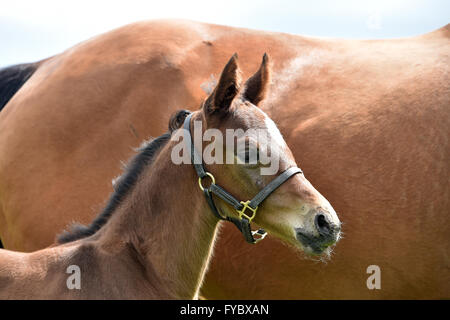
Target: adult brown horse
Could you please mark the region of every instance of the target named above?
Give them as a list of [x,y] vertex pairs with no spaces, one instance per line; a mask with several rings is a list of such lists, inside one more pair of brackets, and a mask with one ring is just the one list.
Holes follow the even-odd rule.
[[[331,261],[326,264],[294,257],[290,249],[269,238],[254,247],[246,244],[235,230],[225,230],[201,293],[209,298],[450,298],[449,255],[450,250],[449,157],[450,99],[449,78],[450,26],[425,35],[406,39],[369,41],[320,39],[181,21],[157,21],[132,24],[84,42],[65,52],[29,67],[36,71],[6,105],[0,115],[0,234],[6,248],[29,251],[45,247],[72,221],[89,223],[113,187],[105,182],[120,174],[119,162],[128,158],[143,137],[160,135],[171,112],[179,108],[198,105],[205,97],[202,88],[232,53],[239,51],[245,76],[260,63],[255,57],[267,50],[274,62],[274,76],[270,95],[261,106],[277,123],[307,176],[333,205],[344,224],[345,237],[339,244]],[[366,284],[370,264],[380,267],[381,289],[369,290]]]
[[[270,79],[270,66],[266,54],[260,69],[242,87],[236,54],[223,69],[219,82],[200,110],[192,113],[183,110],[176,113],[169,122],[169,132],[146,144],[133,159],[102,212],[89,227],[77,228],[60,236],[67,243],[30,253],[21,253],[0,249],[0,298],[90,298],[191,299],[197,297],[213,248],[219,220],[232,220],[245,235],[252,220],[295,247],[310,250],[318,254],[324,252],[339,239],[340,221],[330,204],[312,186],[297,167],[290,151],[273,122],[256,106],[265,96]],[[213,129],[223,137],[228,130],[238,131],[231,144],[253,140],[260,156],[260,161],[246,161],[240,164],[225,162],[219,158],[213,163],[190,161],[199,150],[192,142],[192,136],[198,130],[205,135]],[[226,195],[228,200],[233,199],[226,190],[231,190],[243,197],[251,198],[250,207],[256,210],[254,217],[246,217],[250,210],[236,199],[237,210],[218,201],[212,208],[201,192],[192,192],[200,178],[201,190],[208,176],[212,179],[207,190],[219,196]],[[229,148],[230,142],[217,137],[208,147],[217,150],[222,149],[222,155],[231,155],[233,159],[243,158],[253,150],[249,144],[244,149]],[[271,178],[264,170],[270,163],[262,163],[262,152],[270,147],[271,153],[278,156],[269,160],[276,165]],[[176,163],[177,148],[181,145],[185,155],[191,154],[184,163]],[[265,138],[250,133],[257,128],[265,132]],[[67,271],[77,274],[68,277]],[[222,187],[215,184],[215,177]],[[252,243],[256,240],[249,234]]]

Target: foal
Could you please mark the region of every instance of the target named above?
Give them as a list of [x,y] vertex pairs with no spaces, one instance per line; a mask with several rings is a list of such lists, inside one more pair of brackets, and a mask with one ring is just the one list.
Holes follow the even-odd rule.
[[[171,159],[172,151],[177,142],[171,139],[173,131],[182,125],[187,112],[179,112],[170,120],[168,132],[145,146],[131,162],[127,172],[121,177],[105,210],[87,227],[78,227],[60,237],[59,245],[31,253],[20,253],[0,249],[0,298],[25,299],[191,299],[197,297],[211,254],[219,220],[213,213],[198,186],[198,178],[192,164],[175,165]],[[236,197],[249,200],[278,175],[291,167],[296,167],[293,157],[273,122],[256,106],[265,96],[270,80],[270,71],[267,55],[263,60],[261,67],[241,88],[236,54],[224,68],[217,86],[200,109],[192,114],[188,121],[201,121],[204,128],[214,128],[223,132],[227,129],[243,129],[258,128],[265,129],[270,135],[271,150],[279,155],[279,168],[274,176],[261,176],[258,171],[263,165],[259,162],[255,165],[208,165],[207,169],[226,190],[231,190]],[[320,254],[339,239],[340,223],[332,207],[311,185],[302,174],[295,174],[268,197],[252,220],[293,246],[311,253]],[[243,221],[249,214],[240,215],[222,199],[214,197],[218,212],[225,218]],[[79,270],[79,288],[73,288],[68,285],[71,270]],[[270,140],[256,142],[261,147]]]

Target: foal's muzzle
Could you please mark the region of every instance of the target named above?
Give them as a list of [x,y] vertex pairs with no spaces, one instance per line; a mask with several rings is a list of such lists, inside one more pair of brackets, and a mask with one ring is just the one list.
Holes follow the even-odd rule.
[[320,254],[327,248],[335,243],[339,240],[340,232],[341,228],[340,223],[338,224],[332,222],[327,213],[322,211],[316,213],[314,220],[314,226],[313,231],[309,231],[304,228],[295,228],[297,239],[303,246],[311,251],[315,254]]

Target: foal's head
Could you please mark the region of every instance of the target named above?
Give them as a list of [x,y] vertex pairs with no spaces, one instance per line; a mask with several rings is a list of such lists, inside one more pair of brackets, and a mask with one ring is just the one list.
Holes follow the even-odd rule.
[[[206,170],[212,173],[217,183],[238,199],[244,200],[251,199],[265,186],[288,168],[297,166],[294,157],[275,124],[258,106],[265,97],[270,85],[271,73],[269,58],[265,54],[259,70],[241,86],[240,73],[236,54],[234,55],[223,70],[218,84],[203,104],[202,108],[193,115],[193,123],[201,121],[204,139],[213,142],[203,142],[203,158]],[[308,253],[317,254],[328,252],[328,248],[340,238],[340,222],[334,210],[327,200],[318,192],[302,174],[296,174],[274,191],[260,206],[253,221],[265,229],[271,234]],[[225,216],[236,217],[236,210],[220,199],[215,199],[216,205]],[[208,163],[208,156],[213,156],[215,161]]]

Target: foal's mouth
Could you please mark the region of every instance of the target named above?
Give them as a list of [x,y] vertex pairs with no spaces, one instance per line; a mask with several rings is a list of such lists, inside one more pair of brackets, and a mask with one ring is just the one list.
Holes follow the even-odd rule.
[[340,231],[333,232],[332,234],[324,235],[325,234],[314,235],[310,232],[309,232],[302,228],[296,228],[296,237],[303,247],[305,252],[312,255],[321,255],[325,253],[329,252],[329,248],[335,244],[339,240],[340,236]]

